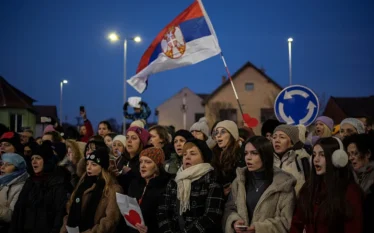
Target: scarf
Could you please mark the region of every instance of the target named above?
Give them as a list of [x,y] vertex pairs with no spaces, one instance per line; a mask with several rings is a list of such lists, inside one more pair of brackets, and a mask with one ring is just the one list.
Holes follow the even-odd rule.
[[26,173],[26,169],[21,169],[23,170],[20,170],[13,172],[9,174],[1,175],[0,178],[0,188],[2,188],[2,187],[7,185],[12,181],[25,173]]
[[[79,227],[80,233],[90,229],[94,226],[94,221],[96,210],[100,202],[105,185],[105,181],[103,179],[96,176],[86,176],[83,182],[79,186],[76,191],[70,210],[67,223],[67,226],[72,227]],[[85,191],[93,186],[94,184],[95,186],[88,200],[85,210],[82,210],[82,197]]]
[[176,176],[175,181],[177,184],[177,197],[180,202],[180,206],[179,211],[180,215],[181,215],[185,212],[190,209],[190,203],[189,203],[191,188],[191,183],[199,179],[206,174],[211,171],[214,170],[212,166],[208,163],[202,163],[190,167],[186,169],[183,169],[183,166],[179,169]]

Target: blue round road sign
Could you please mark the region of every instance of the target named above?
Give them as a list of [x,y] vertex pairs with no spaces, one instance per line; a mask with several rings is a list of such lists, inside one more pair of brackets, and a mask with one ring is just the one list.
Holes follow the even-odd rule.
[[280,92],[275,101],[274,108],[275,114],[278,120],[285,123],[292,125],[296,125],[300,124],[308,126],[314,122],[318,114],[319,110],[319,102],[317,97],[315,93],[310,89],[304,86],[298,85],[293,85],[288,87],[287,87]]

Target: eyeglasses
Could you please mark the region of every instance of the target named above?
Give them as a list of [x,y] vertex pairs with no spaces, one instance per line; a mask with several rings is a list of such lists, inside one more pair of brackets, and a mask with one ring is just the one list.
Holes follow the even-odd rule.
[[226,129],[222,129],[221,131],[217,129],[217,131],[216,129],[213,133],[213,137],[217,137],[218,135],[222,135],[221,136],[227,133],[228,131]]

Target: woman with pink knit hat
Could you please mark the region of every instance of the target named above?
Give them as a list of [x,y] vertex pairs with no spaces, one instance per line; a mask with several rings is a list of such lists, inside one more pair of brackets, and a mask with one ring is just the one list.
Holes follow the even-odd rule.
[[125,193],[127,193],[129,185],[132,180],[140,175],[139,168],[139,156],[141,152],[147,145],[150,138],[150,135],[148,131],[142,128],[135,126],[128,129],[126,133],[126,148],[123,156],[125,157],[126,161],[124,164],[123,169],[118,173],[117,180],[124,190]]

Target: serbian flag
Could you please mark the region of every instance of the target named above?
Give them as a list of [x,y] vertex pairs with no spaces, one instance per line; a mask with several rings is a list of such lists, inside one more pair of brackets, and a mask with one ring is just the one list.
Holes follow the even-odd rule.
[[126,81],[139,92],[142,93],[146,89],[148,77],[153,74],[163,71],[177,68],[197,63],[214,56],[221,52],[213,27],[205,10],[200,0],[196,0],[186,9],[180,14],[160,32],[148,48],[143,55],[137,68],[136,75]]

